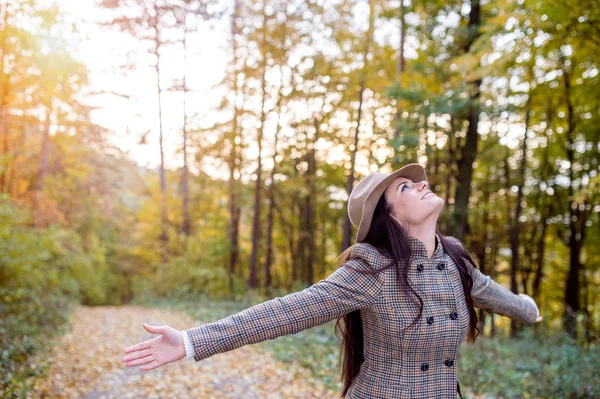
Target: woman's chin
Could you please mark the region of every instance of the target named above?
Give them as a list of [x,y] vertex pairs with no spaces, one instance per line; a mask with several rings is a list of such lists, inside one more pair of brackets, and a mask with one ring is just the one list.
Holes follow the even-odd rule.
[[435,208],[441,211],[444,207],[445,205],[445,201],[443,198],[439,197],[437,197],[437,198],[434,202],[432,199],[433,204]]
[[445,204],[445,200],[443,198],[436,195],[435,197],[429,198],[429,201],[438,205],[438,206],[442,206]]

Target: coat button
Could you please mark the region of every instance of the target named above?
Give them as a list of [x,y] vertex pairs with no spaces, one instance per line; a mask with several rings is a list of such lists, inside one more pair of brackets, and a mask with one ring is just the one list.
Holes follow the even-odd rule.
[[434,320],[433,316],[429,316],[427,319],[427,323],[429,324],[433,324]]
[[452,312],[450,315],[450,317],[452,320],[456,320],[458,316],[456,312]]
[[421,367],[422,372],[423,371],[427,371],[429,367],[427,363],[423,363]]
[[445,265],[443,263],[439,263],[437,266],[437,269],[441,271],[445,269]]
[[423,264],[418,264],[417,269],[420,273],[422,270],[423,272],[424,268]]
[[448,358],[445,362],[445,364],[447,367],[451,367],[453,364],[453,360],[449,359]]

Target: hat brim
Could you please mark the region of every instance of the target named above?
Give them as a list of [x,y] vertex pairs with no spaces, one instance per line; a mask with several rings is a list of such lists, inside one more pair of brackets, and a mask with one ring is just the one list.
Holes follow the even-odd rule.
[[371,224],[374,211],[381,196],[392,181],[399,177],[405,177],[415,182],[424,181],[422,180],[428,181],[425,170],[421,164],[413,163],[404,166],[401,168],[391,173],[375,186],[371,192],[368,195],[363,205],[362,216],[356,238],[356,242],[363,240],[366,236],[369,230]]

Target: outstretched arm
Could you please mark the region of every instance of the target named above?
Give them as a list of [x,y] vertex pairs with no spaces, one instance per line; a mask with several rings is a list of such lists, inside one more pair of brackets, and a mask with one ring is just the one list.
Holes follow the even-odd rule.
[[[365,259],[373,259],[371,250],[360,244],[354,246],[349,260],[328,277],[301,291],[267,301],[215,322],[203,325],[183,331],[176,330],[168,326],[156,327],[145,326],[146,330],[162,336],[129,347],[124,351],[130,354],[121,359],[130,367],[141,365],[140,370],[149,370],[179,360],[184,357],[193,358],[197,361],[207,358],[216,354],[233,350],[245,345],[252,344],[294,333],[325,323],[352,311],[367,307],[375,303],[378,299],[383,287],[383,273],[373,273],[373,268]],[[378,268],[384,265],[374,265]]]
[[[474,306],[491,313],[495,313],[528,324],[533,324],[542,320],[539,314],[538,308],[534,300],[526,294],[515,294],[508,289],[494,281],[490,276],[484,274],[472,264],[471,275],[473,279],[473,286],[471,292]],[[459,245],[464,249],[463,244],[457,239],[453,237],[446,237]],[[465,258],[465,262],[469,265],[469,261]]]
[[473,284],[473,288],[471,292],[473,300],[475,306],[489,312],[498,314],[517,320],[526,324],[533,324],[542,320],[539,314],[538,308],[534,300],[530,297],[524,294],[515,294],[508,289],[497,283],[489,276],[482,274],[477,268],[472,268]]
[[372,275],[364,273],[372,268],[363,259],[352,259],[325,279],[301,291],[267,301],[216,322],[203,325],[184,331],[188,336],[193,348],[193,357],[197,361],[207,358],[216,354],[233,350],[245,345],[252,344],[294,333],[322,324],[355,310],[363,308],[375,303],[382,289],[383,283],[383,273]]

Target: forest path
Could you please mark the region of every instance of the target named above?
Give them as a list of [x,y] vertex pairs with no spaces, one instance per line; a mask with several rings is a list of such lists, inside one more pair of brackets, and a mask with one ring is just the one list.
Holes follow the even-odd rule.
[[73,314],[68,331],[53,348],[47,376],[38,380],[27,398],[77,398],[92,399],[125,398],[240,398],[246,399],[281,398],[336,398],[339,394],[325,389],[322,383],[311,377],[308,371],[298,366],[284,364],[250,346],[243,347],[231,352],[217,355],[199,362],[187,359],[148,371],[141,371],[136,367],[127,368],[121,361],[126,347],[154,337],[143,329],[142,323],[153,325],[169,325],[180,330],[203,324],[182,313],[170,310],[132,306],[116,307],[79,307]]

